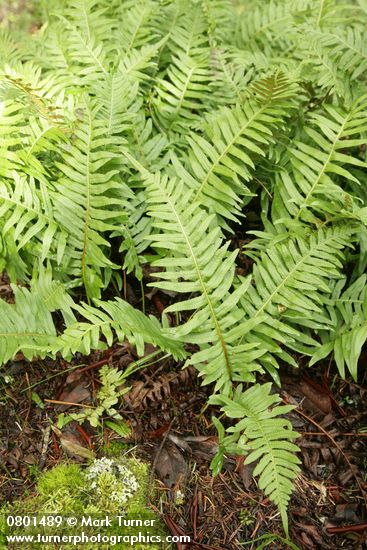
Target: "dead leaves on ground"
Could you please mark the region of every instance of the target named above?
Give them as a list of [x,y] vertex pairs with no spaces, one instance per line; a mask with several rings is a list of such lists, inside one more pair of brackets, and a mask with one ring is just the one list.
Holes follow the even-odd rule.
[[144,380],[137,380],[131,384],[131,388],[129,392],[125,394],[124,398],[130,409],[139,412],[143,411],[147,409],[151,410],[158,407],[164,409],[169,407],[169,399],[174,390],[185,388],[196,378],[196,372],[194,368],[190,367],[189,368],[177,371],[164,373],[159,376],[144,374]]

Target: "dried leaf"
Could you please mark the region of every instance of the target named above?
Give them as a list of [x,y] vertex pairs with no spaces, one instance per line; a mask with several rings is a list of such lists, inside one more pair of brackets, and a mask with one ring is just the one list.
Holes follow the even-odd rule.
[[[91,394],[87,386],[88,382],[85,378],[77,385],[71,388],[70,386],[65,388],[60,395],[58,400],[67,402],[72,403],[91,402]],[[72,405],[62,405],[59,408],[64,411]]]
[[172,392],[174,387],[178,387],[181,389],[189,384],[189,383],[196,375],[196,371],[191,367],[178,372],[171,372],[163,374],[155,380],[152,380],[150,376],[146,382],[140,380],[133,383],[129,392],[124,397],[124,398],[132,409],[138,411],[144,410],[158,404],[165,403]]
[[182,454],[176,446],[166,442],[159,453],[158,459],[156,460],[155,469],[157,474],[167,487],[171,489],[181,487],[184,485],[188,472],[188,468],[185,460]]
[[76,435],[70,432],[63,433],[56,426],[52,426],[52,429],[59,438],[63,449],[68,455],[78,459],[92,459],[96,457],[93,452],[82,444],[82,440]]

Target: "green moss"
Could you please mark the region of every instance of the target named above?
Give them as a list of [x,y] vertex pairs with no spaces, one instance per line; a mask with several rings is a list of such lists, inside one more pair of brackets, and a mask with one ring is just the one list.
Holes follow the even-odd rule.
[[104,455],[108,457],[116,457],[120,456],[128,451],[130,445],[126,443],[121,441],[116,441],[112,440],[114,441],[110,441],[108,446],[104,444],[101,450]]
[[[26,530],[22,527],[8,527],[4,519],[0,525],[0,549],[2,535],[4,544],[6,535],[28,534],[59,535],[79,535],[83,532],[90,537],[95,535],[114,537],[127,535],[138,536],[139,532],[145,536],[160,536],[164,540],[167,533],[159,517],[146,504],[148,479],[149,475],[148,466],[138,459],[124,457],[119,459],[104,458],[93,462],[89,467],[84,468],[76,464],[61,464],[39,477],[36,494],[28,499],[23,499],[0,509],[5,514],[24,516],[37,513],[37,522],[44,515],[56,514],[65,517],[77,517],[78,525],[74,529],[66,525],[65,518],[61,526],[39,526]],[[112,538],[109,543],[80,544],[85,549],[132,548],[128,541],[120,542]],[[153,550],[171,547],[164,544],[147,544],[135,542],[134,547],[141,550],[147,548]],[[145,526],[124,526],[124,520],[141,520],[152,523]],[[100,521],[109,517],[110,525],[86,524],[84,518]],[[9,544],[7,548],[39,548],[40,544],[23,543],[17,546]],[[62,545],[63,549],[75,549],[78,545],[66,543]],[[55,548],[60,546],[45,542],[41,545],[47,549]],[[120,521],[116,516],[121,516]]]

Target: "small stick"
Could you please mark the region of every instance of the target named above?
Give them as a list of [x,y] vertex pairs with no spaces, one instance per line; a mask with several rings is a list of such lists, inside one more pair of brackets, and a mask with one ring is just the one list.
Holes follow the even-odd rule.
[[87,371],[104,366],[104,365],[109,363],[110,358],[105,358],[83,368],[79,370],[79,373],[87,372]]
[[78,403],[64,401],[52,400],[48,399],[44,399],[45,402],[47,403],[59,405],[64,405],[81,407],[85,408],[89,408],[93,409],[94,407],[90,405]]
[[[28,391],[28,408],[24,422],[24,426],[25,426],[27,422],[31,411],[32,403],[32,392],[30,388]],[[26,372],[25,375],[27,383],[28,388],[29,386],[29,379],[28,372]]]
[[337,534],[351,532],[361,532],[365,530],[367,530],[367,523],[362,523],[364,524],[357,524],[348,526],[336,527],[332,527],[326,528],[326,531],[331,534]]
[[51,428],[51,427],[50,423],[48,423],[43,432],[43,439],[42,443],[41,456],[39,462],[39,468],[41,471],[44,467],[46,460],[48,446],[50,438]]

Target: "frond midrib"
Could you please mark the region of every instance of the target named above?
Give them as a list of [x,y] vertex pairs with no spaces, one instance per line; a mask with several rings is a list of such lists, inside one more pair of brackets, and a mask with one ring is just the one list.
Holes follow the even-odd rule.
[[175,123],[177,114],[180,112],[185,98],[186,93],[188,89],[191,79],[193,73],[196,67],[191,67],[188,72],[185,84],[182,89],[182,91],[178,103],[174,109],[173,113],[170,114],[170,118],[172,119],[170,126],[171,128],[174,123]]
[[[279,293],[282,288],[285,287],[290,278],[297,272],[299,268],[305,261],[311,257],[314,251],[318,249],[319,241],[317,240],[314,248],[308,248],[308,251],[306,255],[301,257],[301,258],[288,273],[286,277],[282,281],[274,290],[263,304],[260,309],[259,308],[253,317],[256,317],[262,313],[272,301],[275,295]],[[331,234],[330,241],[334,241],[334,236],[335,235]],[[324,239],[323,243],[329,239]]]
[[302,205],[300,205],[299,210],[297,214],[294,219],[298,221],[302,211],[307,208],[307,204],[315,189],[319,183],[322,177],[325,173],[328,166],[331,160],[331,158],[335,151],[335,148],[342,136],[346,125],[349,121],[349,118],[351,114],[350,112],[345,119],[336,136],[331,145],[329,153],[326,160],[323,165],[322,170],[321,170],[306,196]]
[[86,196],[85,213],[85,217],[83,229],[83,244],[81,261],[82,271],[82,278],[85,286],[88,286],[86,275],[86,262],[88,239],[88,235],[90,223],[91,190],[90,173],[91,168],[90,163],[90,159],[92,135],[92,118],[91,113],[89,105],[87,109],[88,115],[88,135],[86,167],[87,167],[86,174]]
[[199,281],[206,301],[209,307],[211,317],[214,324],[215,330],[222,348],[227,372],[230,379],[232,379],[232,371],[229,359],[229,356],[226,344],[220,326],[219,321],[217,318],[214,307],[210,298],[210,296],[206,288],[196,256],[187,233],[175,206],[170,197],[167,194],[166,199],[175,217],[182,234],[184,237],[192,258]]
[[221,154],[217,158],[216,160],[211,166],[201,183],[199,188],[194,196],[193,201],[198,201],[202,192],[210,177],[214,171],[220,164],[221,160],[226,156],[229,150],[243,133],[251,124],[257,116],[263,113],[267,106],[265,105],[253,114],[240,129],[233,137],[231,141],[227,145]]

